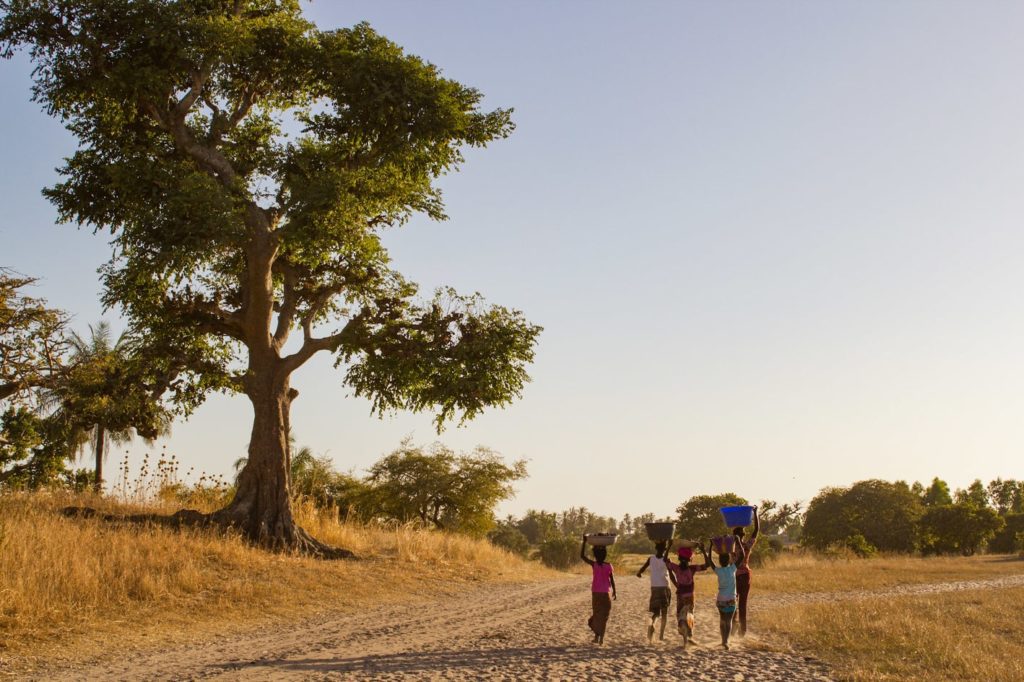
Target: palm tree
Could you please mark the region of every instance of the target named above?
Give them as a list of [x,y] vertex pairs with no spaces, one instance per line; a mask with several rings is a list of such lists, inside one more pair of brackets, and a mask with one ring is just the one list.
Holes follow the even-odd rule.
[[103,464],[111,445],[128,443],[140,432],[148,443],[170,432],[172,414],[133,377],[131,358],[135,347],[134,340],[124,334],[114,340],[109,324],[101,322],[95,326],[89,325],[90,334],[88,340],[73,332],[69,338],[71,349],[68,372],[58,385],[44,394],[43,407],[51,412],[51,416],[68,425],[68,451],[81,455],[89,448],[95,459],[94,491],[101,492],[103,483]]

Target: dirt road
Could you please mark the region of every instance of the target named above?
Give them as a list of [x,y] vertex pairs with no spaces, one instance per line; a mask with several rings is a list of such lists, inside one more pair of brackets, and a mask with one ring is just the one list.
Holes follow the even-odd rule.
[[[570,576],[538,584],[477,588],[430,606],[422,604],[388,607],[353,615],[329,617],[263,633],[225,638],[186,648],[127,656],[115,663],[81,670],[48,671],[44,679],[87,680],[476,680],[627,680],[671,675],[671,679],[724,682],[829,680],[828,668],[814,658],[753,650],[738,640],[729,652],[718,648],[717,615],[711,603],[697,603],[697,646],[683,652],[678,634],[670,629],[664,642],[647,643],[645,636],[645,613],[649,582],[625,576],[619,578],[619,599],[614,605],[605,646],[594,647],[585,624],[589,611],[588,577]],[[1003,578],[900,587],[884,591],[847,593],[842,599],[1024,585],[1024,575]],[[831,595],[763,595],[757,608],[769,610],[772,605],[838,597]]]

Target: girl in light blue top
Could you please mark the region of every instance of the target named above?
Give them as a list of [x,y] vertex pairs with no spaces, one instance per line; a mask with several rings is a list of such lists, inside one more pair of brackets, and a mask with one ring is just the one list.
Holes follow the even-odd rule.
[[718,579],[718,591],[716,599],[716,603],[720,616],[720,629],[722,640],[722,648],[729,650],[728,640],[731,632],[733,616],[736,610],[737,591],[736,586],[736,578],[737,564],[742,564],[746,556],[746,551],[741,542],[737,544],[736,555],[738,560],[734,563],[729,552],[719,553],[719,566],[715,566],[712,557],[713,543],[709,543],[707,555],[710,563]]

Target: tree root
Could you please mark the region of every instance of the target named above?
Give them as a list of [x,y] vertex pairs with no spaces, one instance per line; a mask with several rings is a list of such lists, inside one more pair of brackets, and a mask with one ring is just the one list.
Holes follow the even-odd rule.
[[156,514],[136,514],[120,515],[101,512],[93,508],[68,506],[60,510],[63,516],[75,518],[97,518],[110,523],[151,524],[178,530],[189,528],[207,528],[218,529],[226,533],[239,533],[257,547],[272,551],[316,558],[325,560],[356,559],[356,555],[348,550],[331,546],[317,540],[301,527],[293,524],[289,529],[277,528],[275,533],[260,532],[256,534],[243,531],[245,526],[232,519],[222,511],[206,514],[190,509],[183,509],[170,515]]

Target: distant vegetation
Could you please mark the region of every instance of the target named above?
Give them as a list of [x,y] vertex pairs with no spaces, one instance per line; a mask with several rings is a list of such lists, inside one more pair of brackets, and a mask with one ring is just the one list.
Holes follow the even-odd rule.
[[[830,556],[852,555],[868,557],[880,552],[969,555],[984,551],[1003,553],[1024,552],[1024,481],[997,479],[985,485],[978,479],[966,489],[951,492],[946,483],[936,477],[929,486],[874,480],[860,481],[847,488],[825,488],[804,508],[800,502],[780,504],[770,499],[759,502],[763,538],[752,558],[756,564],[771,560],[787,547],[800,547]],[[676,522],[676,537],[688,539],[703,539],[729,532],[718,509],[723,506],[748,504],[747,500],[733,493],[693,496],[680,504],[674,519],[657,519],[652,512],[618,519],[599,515],[585,508],[571,508],[562,512],[528,510],[523,516],[503,518],[489,534],[491,541],[523,556],[532,556],[553,567],[566,568],[576,561],[581,534],[596,532],[614,532],[620,535],[610,554],[649,553],[654,545],[646,536],[644,523],[659,520],[671,520]]]

